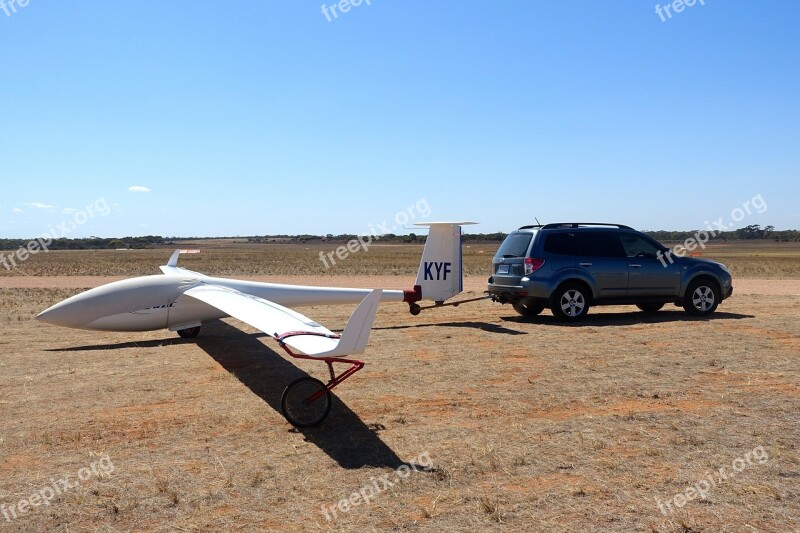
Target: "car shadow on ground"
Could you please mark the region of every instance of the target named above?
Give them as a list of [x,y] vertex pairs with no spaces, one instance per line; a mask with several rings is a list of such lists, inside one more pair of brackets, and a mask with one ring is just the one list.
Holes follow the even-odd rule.
[[415,324],[394,326],[376,327],[371,328],[374,330],[396,330],[413,328],[436,327],[445,327],[470,328],[493,333],[512,335],[524,335],[528,333],[526,332],[506,328],[500,325],[481,322],[470,321],[468,322],[450,322],[423,324]]
[[562,321],[551,315],[543,314],[532,317],[513,316],[501,317],[503,321],[522,324],[543,324],[566,327],[592,327],[613,326],[675,322],[711,322],[721,320],[735,320],[752,318],[756,316],[735,313],[717,312],[707,317],[697,317],[690,315],[683,311],[661,311],[654,313],[645,313],[640,311],[622,312],[606,312],[594,313],[590,312],[584,319],[573,323]]
[[[264,344],[259,337],[267,337],[264,333],[248,334],[222,321],[212,321],[204,323],[201,335],[195,339],[169,339],[53,349],[49,351],[78,351],[167,346],[173,344],[194,343],[273,409],[281,414],[281,396],[284,389],[292,380],[310,375]],[[397,468],[405,464],[390,447],[381,440],[378,433],[383,427],[378,424],[366,424],[333,393],[330,412],[326,420],[316,427],[300,429],[291,428],[289,431],[302,433],[307,441],[316,445],[343,468],[352,469],[368,466]],[[291,425],[282,421],[289,429]]]

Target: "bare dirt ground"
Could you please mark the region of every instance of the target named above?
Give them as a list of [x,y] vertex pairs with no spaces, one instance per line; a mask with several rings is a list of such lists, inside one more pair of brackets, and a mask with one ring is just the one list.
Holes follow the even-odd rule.
[[[594,308],[585,322],[572,327],[556,323],[549,313],[523,321],[512,309],[485,301],[409,315],[403,304],[381,306],[365,359],[367,367],[338,388],[329,420],[315,429],[296,431],[280,415],[280,396],[287,383],[306,374],[326,379],[322,364],[289,359],[270,338],[233,319],[206,324],[198,340],[185,341],[168,332],[104,333],[60,329],[33,321],[36,312],[81,290],[133,275],[158,273],[170,250],[55,252],[35,256],[15,270],[0,272],[0,458],[0,531],[353,531],[357,530],[462,531],[800,531],[800,459],[797,448],[800,417],[800,282],[797,278],[798,251],[788,246],[722,246],[709,250],[709,256],[725,260],[734,272],[735,293],[710,320],[691,319],[672,305],[650,317],[629,306]],[[203,254],[182,259],[184,265],[210,274],[282,283],[389,288],[410,288],[421,250],[420,246],[382,246],[321,272],[318,255],[326,246],[237,247],[205,248]],[[465,298],[479,296],[485,288],[486,264],[496,245],[465,246]],[[353,308],[336,306],[300,309],[329,327],[342,328]]]
[[[233,319],[207,324],[198,339],[185,342],[169,332],[103,333],[56,328],[32,320],[37,311],[102,279],[42,278],[38,285],[19,277],[0,291],[0,392],[0,531],[360,531],[364,530],[453,531],[800,531],[800,372],[800,301],[795,282],[736,281],[737,291],[710,320],[692,319],[673,306],[649,318],[632,307],[595,308],[580,326],[558,325],[548,313],[526,322],[509,307],[485,302],[434,310],[413,318],[401,304],[381,306],[365,359],[367,367],[338,388],[329,420],[315,429],[297,431],[280,414],[280,393],[291,380],[307,373],[324,379],[324,365],[289,359],[270,338]],[[313,307],[300,310],[332,328],[343,326],[351,307]],[[50,500],[21,513],[18,502],[30,501],[60,480],[76,484]],[[404,287],[407,278],[346,277],[337,284]],[[333,507],[360,491],[371,500]],[[695,487],[705,488],[711,478],[706,498],[685,499]],[[475,297],[482,289],[483,278],[473,277],[467,286]],[[113,463],[113,473],[96,467]]]

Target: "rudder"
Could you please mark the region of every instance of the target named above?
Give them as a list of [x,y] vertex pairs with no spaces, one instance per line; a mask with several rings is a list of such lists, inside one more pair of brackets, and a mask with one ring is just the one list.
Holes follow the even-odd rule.
[[421,296],[423,300],[430,300],[440,303],[462,292],[463,286],[462,235],[461,226],[475,223],[471,222],[432,222],[414,224],[418,226],[428,226],[430,229],[423,252],[416,281],[416,285],[421,288]]

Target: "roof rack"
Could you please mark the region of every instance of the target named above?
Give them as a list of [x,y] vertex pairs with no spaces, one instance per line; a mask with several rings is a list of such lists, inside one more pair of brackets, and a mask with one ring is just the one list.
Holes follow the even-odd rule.
[[526,229],[537,227],[542,229],[563,228],[573,228],[597,226],[614,227],[621,229],[634,229],[626,225],[611,223],[602,223],[584,222],[578,223],[572,222],[574,223],[552,223],[536,226],[522,226]]

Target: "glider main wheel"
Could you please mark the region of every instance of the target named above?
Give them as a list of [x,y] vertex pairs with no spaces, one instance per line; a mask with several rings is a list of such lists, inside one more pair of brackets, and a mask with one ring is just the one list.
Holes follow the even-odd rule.
[[198,326],[194,327],[180,330],[176,331],[181,338],[196,338],[199,334],[201,327]]
[[[289,423],[298,428],[306,428],[320,424],[328,415],[331,405],[331,394],[320,380],[309,377],[303,377],[294,381],[287,386],[282,395],[281,402],[282,413]],[[311,397],[317,395],[315,399],[311,400]]]

